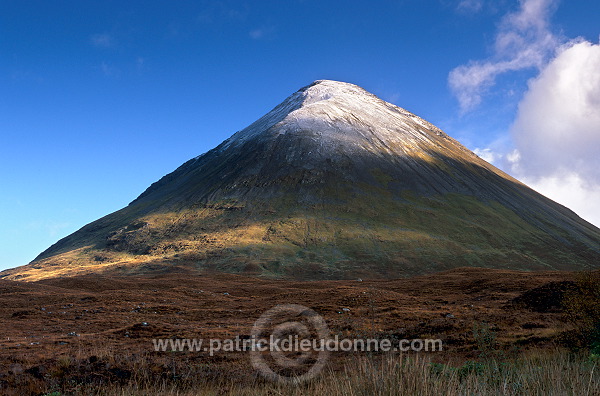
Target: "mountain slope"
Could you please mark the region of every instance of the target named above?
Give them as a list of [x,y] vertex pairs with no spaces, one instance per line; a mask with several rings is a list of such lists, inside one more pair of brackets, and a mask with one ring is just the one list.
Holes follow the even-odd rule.
[[189,161],[148,188],[127,207],[94,222],[53,245],[27,266],[3,272],[2,277],[32,280],[40,278],[102,271],[132,273],[209,270],[306,279],[362,277],[394,277],[442,270],[462,266],[477,266],[531,270],[597,268],[600,256],[600,231],[566,208],[551,201],[487,163],[434,126],[403,109],[383,101],[355,85],[331,81],[317,81],[295,93],[249,127],[237,133],[211,151]]

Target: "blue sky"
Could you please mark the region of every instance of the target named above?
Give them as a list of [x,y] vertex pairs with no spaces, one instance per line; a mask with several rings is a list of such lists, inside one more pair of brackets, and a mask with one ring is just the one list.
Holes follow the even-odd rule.
[[[591,208],[590,200],[600,196],[600,177],[594,162],[599,153],[600,86],[598,50],[600,4],[595,0],[562,1],[544,0],[480,0],[312,1],[24,1],[0,1],[0,269],[26,264],[45,248],[89,222],[125,206],[152,183],[187,160],[206,151],[263,115],[293,92],[319,78],[352,82],[430,121],[496,165],[570,207],[595,224],[600,224],[600,215]],[[574,109],[548,102],[544,92],[558,92]],[[558,123],[540,116],[541,110],[562,117]],[[565,88],[557,83],[566,75],[576,79]],[[553,130],[568,117],[570,127]],[[548,127],[556,143],[547,143]]]

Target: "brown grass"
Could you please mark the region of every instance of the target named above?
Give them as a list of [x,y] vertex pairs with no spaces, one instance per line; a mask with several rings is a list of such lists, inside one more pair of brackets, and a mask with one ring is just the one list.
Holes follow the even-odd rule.
[[[124,386],[80,386],[69,395],[167,395],[171,396],[212,395],[316,395],[342,396],[365,395],[373,396],[394,395],[420,396],[458,395],[576,395],[583,396],[600,394],[600,380],[597,364],[581,355],[573,355],[561,350],[551,352],[533,352],[519,358],[505,362],[493,360],[483,363],[470,361],[460,365],[444,365],[433,363],[426,357],[396,355],[364,356],[345,365],[342,370],[330,370],[311,382],[295,386],[266,383],[259,379],[243,383],[236,381],[192,381],[188,378],[182,378],[181,382],[170,382],[150,377],[144,372]],[[55,395],[63,395],[58,391]]]
[[[321,394],[341,395],[414,394],[431,394],[483,395],[492,394],[598,394],[598,379],[594,356],[582,348],[579,355],[555,350],[562,335],[574,327],[555,306],[555,285],[574,284],[578,274],[560,272],[530,273],[501,270],[461,269],[434,275],[405,279],[302,282],[276,281],[216,273],[199,276],[114,277],[88,276],[31,282],[0,281],[0,328],[4,329],[0,343],[0,395],[46,395],[139,395],[246,394],[250,395]],[[226,339],[249,334],[255,320],[274,305],[300,303],[317,311],[327,322],[332,334],[350,338],[410,339],[419,338],[443,339],[444,352],[416,355],[333,354],[326,370],[319,378],[298,388],[287,388],[267,382],[255,373],[246,353],[225,352],[211,356],[207,352],[189,353],[155,352],[151,341],[157,338],[183,338]]]

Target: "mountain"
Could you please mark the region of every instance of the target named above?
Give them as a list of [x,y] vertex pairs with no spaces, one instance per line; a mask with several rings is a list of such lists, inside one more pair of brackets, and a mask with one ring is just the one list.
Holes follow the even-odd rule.
[[259,120],[206,153],[192,159],[156,182],[126,207],[89,224],[53,245],[28,265],[0,273],[3,278],[27,280],[98,272],[136,274],[175,272],[217,271],[299,279],[320,279],[401,277],[467,266],[529,270],[553,269],[574,270],[600,267],[600,230],[564,207],[543,196],[489,164],[430,123],[349,83],[321,80],[299,90]]

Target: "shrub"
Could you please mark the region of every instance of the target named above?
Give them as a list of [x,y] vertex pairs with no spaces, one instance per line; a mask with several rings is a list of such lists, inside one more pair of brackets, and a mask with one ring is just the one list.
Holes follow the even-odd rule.
[[473,334],[480,357],[484,359],[493,359],[499,357],[500,353],[497,348],[498,345],[496,340],[497,336],[495,331],[491,328],[489,324],[484,322],[479,323],[474,321],[473,330]]

